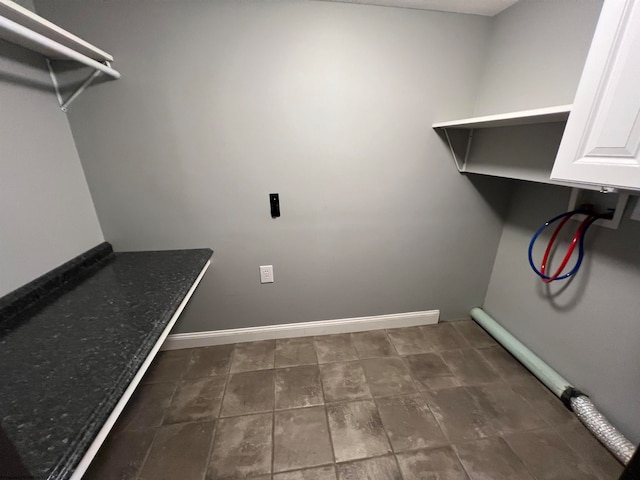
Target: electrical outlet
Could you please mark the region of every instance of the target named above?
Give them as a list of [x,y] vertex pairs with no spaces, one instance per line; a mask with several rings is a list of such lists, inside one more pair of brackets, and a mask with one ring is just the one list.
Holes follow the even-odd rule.
[[260,281],[262,284],[267,283],[274,283],[273,265],[265,265],[259,267],[260,271]]

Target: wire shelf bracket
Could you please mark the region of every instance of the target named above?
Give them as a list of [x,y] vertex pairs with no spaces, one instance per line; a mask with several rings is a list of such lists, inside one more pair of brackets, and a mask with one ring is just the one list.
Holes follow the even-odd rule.
[[[96,70],[88,76],[66,100],[63,99],[55,73],[52,67],[51,61],[47,58],[47,63],[52,82],[61,110],[66,113],[69,107],[78,96],[97,78],[103,73],[99,70]],[[105,66],[110,67],[110,62],[105,61]]]

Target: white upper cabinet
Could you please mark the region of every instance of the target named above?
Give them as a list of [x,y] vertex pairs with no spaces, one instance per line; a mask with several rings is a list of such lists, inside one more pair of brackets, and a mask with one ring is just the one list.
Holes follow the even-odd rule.
[[575,99],[551,174],[551,180],[640,190],[640,0],[605,0],[601,14],[578,88]]

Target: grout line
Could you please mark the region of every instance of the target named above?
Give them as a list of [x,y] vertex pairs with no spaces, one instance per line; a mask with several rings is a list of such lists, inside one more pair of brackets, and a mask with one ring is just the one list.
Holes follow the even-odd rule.
[[134,480],[138,480],[149,457],[151,450],[153,447],[155,443],[160,428],[159,427],[155,429],[152,440],[143,459],[137,472],[134,478]]
[[[322,405],[325,415],[325,419],[327,427],[327,431],[328,435],[333,458],[334,472],[337,478],[338,473],[337,471],[335,450],[329,418],[327,405],[327,401],[322,376],[320,369],[320,365],[318,365],[318,377],[320,386],[322,393],[323,405]],[[315,339],[314,341],[314,350],[315,348]]]
[[[316,465],[312,465],[301,467],[297,467],[292,469],[288,469],[272,473],[272,475],[277,475],[295,472],[305,471],[306,470],[316,469],[333,466],[337,464],[334,462],[327,462],[320,464]],[[255,477],[249,477],[248,480],[251,480]],[[232,480],[236,480],[235,478]]]
[[442,425],[433,411],[431,406],[428,400],[424,394],[421,388],[421,384],[415,379],[411,372],[411,370],[406,363],[405,358],[401,356],[401,360],[403,364],[407,370],[416,390],[416,392],[426,405],[429,413],[435,421],[438,428],[446,441],[448,441],[450,446],[452,444],[451,440],[447,434],[446,434]]
[[520,461],[524,468],[524,470],[530,474],[532,478],[536,479],[537,478],[526,463],[524,461],[511,446],[506,439],[502,433],[499,437],[507,447],[509,451],[511,451],[516,458]]
[[[392,451],[381,454],[378,454],[370,456],[359,458],[352,459],[339,462],[336,462],[336,465],[340,466],[363,461],[388,457],[395,457],[395,453]],[[411,450],[414,451],[425,450],[424,448],[422,449]],[[404,451],[399,453],[405,453]],[[438,446],[434,448],[439,448]],[[377,480],[379,479],[374,479]]]
[[[600,474],[595,469],[592,465],[592,459],[583,457],[583,456],[574,446],[571,442],[565,438],[558,426],[552,426],[554,427],[545,430],[549,431],[558,437],[560,441],[567,445],[572,452],[576,455],[578,459],[582,460],[586,466],[596,477],[600,478]],[[591,432],[587,432],[592,436]],[[594,440],[598,441],[594,436]]]
[[274,344],[273,353],[273,365],[272,374],[273,388],[272,386],[273,396],[271,412],[272,421],[271,430],[271,459],[270,470],[269,475],[273,475],[275,467],[275,420],[276,412],[275,414],[276,392],[276,379],[275,356],[276,343],[274,339],[273,344]]
[[[387,453],[391,455],[396,465],[397,470],[401,478],[404,479],[404,475],[403,474],[398,460],[396,454],[395,448],[394,448],[390,437],[379,410],[379,406],[376,398],[372,396],[372,400],[374,404],[380,423],[382,429],[387,440],[390,451]],[[369,384],[370,382],[365,370],[363,367],[363,374],[364,374],[366,383]],[[413,379],[409,372],[408,368],[406,373],[409,373],[409,377],[413,384]],[[406,367],[401,359],[402,364]]]
[[165,425],[164,423],[167,413],[168,409],[170,408],[173,403],[173,401],[179,388],[179,381],[174,382],[174,387],[169,399],[168,403],[166,408],[163,409],[162,417],[159,428],[163,427]]
[[217,434],[219,423],[219,419],[214,420],[214,426],[209,444],[209,446],[204,466],[202,480],[206,480],[209,467],[210,460],[213,450],[214,440]]
[[467,475],[469,479],[473,478],[471,474],[471,471],[468,471],[463,462],[457,450],[453,444],[448,445],[453,452],[463,470]]
[[207,474],[213,453],[215,441],[218,434],[219,426],[221,419],[221,414],[224,400],[226,396],[227,389],[230,379],[231,375],[229,372],[231,365],[235,349],[235,345],[234,345],[229,358],[229,364],[226,370],[226,374],[225,383],[220,401],[220,403],[217,414],[216,419],[214,430],[210,443],[209,451],[207,456],[205,468],[205,474],[203,480],[206,480]]
[[349,335],[349,341],[355,353],[358,360],[362,360],[362,358],[360,352],[359,352],[355,343],[353,340],[353,338],[354,332],[350,332]]
[[384,333],[387,340],[391,345],[393,349],[393,351],[395,351],[397,356],[400,356],[400,354],[394,343],[389,335],[388,329],[384,329]]
[[[272,411],[271,414],[272,419],[271,432],[271,455],[270,470],[269,474],[270,476],[274,474],[275,466],[275,411]],[[274,381],[274,396],[275,394],[275,379]],[[274,398],[274,404],[275,402],[275,396]]]
[[[160,430],[164,425],[164,420],[166,416],[166,412],[170,407],[178,385],[178,380],[174,384],[174,388],[169,400],[167,407],[163,409],[163,413],[161,421],[159,426],[155,427],[148,427],[151,428],[155,428],[155,430],[152,441],[146,453],[138,471],[135,478],[138,479],[140,476],[149,458],[151,452],[156,442],[157,437]],[[125,428],[120,433],[127,431]],[[162,383],[168,383],[167,381]],[[135,431],[134,429],[129,431]]]
[[[174,390],[169,401],[167,408],[164,409],[163,416],[160,426],[156,428],[151,427],[154,431],[153,437],[136,474],[135,475],[134,480],[138,480],[149,457],[151,451],[156,441],[157,436],[160,429],[163,425],[167,409],[170,408],[179,384],[183,376],[187,370],[193,353],[193,351],[186,356],[182,371],[174,383]],[[119,433],[127,431],[123,429]],[[144,385],[142,381],[139,385]],[[159,383],[166,383],[164,382],[156,382]],[[152,385],[151,383],[146,385]],[[206,472],[206,465],[205,470]]]

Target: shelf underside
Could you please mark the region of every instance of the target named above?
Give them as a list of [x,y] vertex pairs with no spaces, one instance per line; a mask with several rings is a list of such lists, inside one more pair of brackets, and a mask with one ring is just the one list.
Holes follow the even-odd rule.
[[[456,156],[459,171],[463,173],[478,174],[556,185],[577,186],[574,184],[550,179],[550,175],[565,127],[565,122],[554,122],[528,125],[522,125],[478,130],[474,131],[466,162],[464,160],[468,143],[468,131],[461,130],[449,133]],[[599,186],[581,186],[580,188],[599,190]]]

